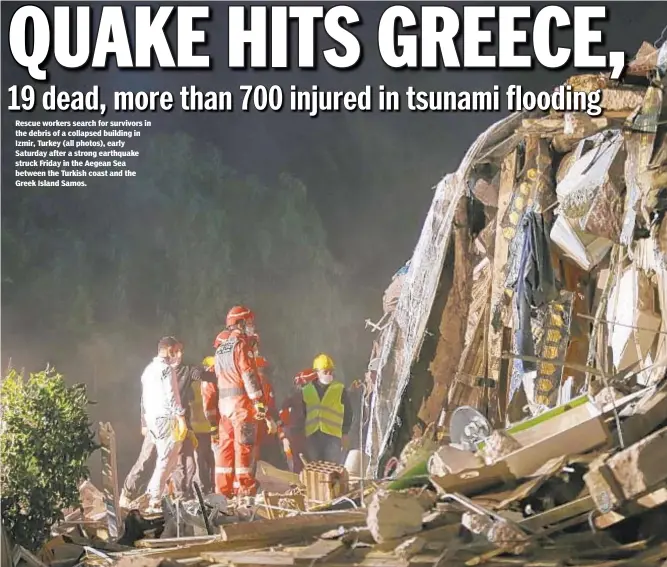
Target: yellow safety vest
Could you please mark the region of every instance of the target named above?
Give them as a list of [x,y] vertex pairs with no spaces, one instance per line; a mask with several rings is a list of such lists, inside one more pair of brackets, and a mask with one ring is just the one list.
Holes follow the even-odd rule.
[[203,400],[201,392],[201,382],[195,382],[191,385],[194,396],[190,404],[191,416],[191,424],[192,430],[196,433],[209,433],[211,430],[211,426],[205,415],[203,405]]
[[344,389],[343,383],[334,381],[327,388],[322,399],[320,400],[317,390],[313,384],[309,384],[303,388],[303,398],[306,408],[305,433],[307,437],[319,431],[329,435],[341,438],[343,434],[342,429],[344,418],[344,406],[342,402],[342,396]]

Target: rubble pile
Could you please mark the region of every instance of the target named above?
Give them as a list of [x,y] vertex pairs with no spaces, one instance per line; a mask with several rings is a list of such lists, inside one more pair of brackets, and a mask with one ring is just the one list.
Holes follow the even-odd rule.
[[82,507],[53,529],[60,534],[37,556],[14,549],[13,567],[25,562],[33,567],[93,564],[189,566],[350,565],[388,567],[464,565],[564,567],[667,565],[667,318],[667,140],[667,43],[659,49],[644,43],[621,83],[600,75],[577,75],[566,82],[576,91],[602,90],[603,113],[595,118],[582,113],[514,114],[494,125],[473,144],[458,170],[441,181],[412,259],[397,274],[385,297],[385,316],[374,328],[378,334],[367,376],[367,467],[308,462],[299,476],[260,461],[256,477],[264,490],[254,503],[243,505],[212,496],[185,503],[166,498],[161,518],[142,516],[142,503],[118,516],[113,432],[107,429],[104,494],[82,485]]
[[[386,464],[410,439],[414,427],[437,423],[458,431],[455,411],[465,405],[480,412],[485,420],[473,426],[499,429],[545,413],[583,393],[610,401],[660,381],[664,377],[667,334],[662,314],[667,302],[667,222],[662,222],[667,205],[667,132],[664,94],[667,48],[643,45],[621,83],[602,75],[574,75],[565,84],[576,91],[601,91],[601,116],[592,117],[584,113],[515,113],[491,126],[471,146],[458,169],[438,183],[432,204],[410,263],[397,273],[387,293],[394,298],[378,325],[371,325],[377,334],[369,366],[370,417],[365,447],[373,476],[382,476]],[[471,425],[472,414],[464,414],[463,427]]]

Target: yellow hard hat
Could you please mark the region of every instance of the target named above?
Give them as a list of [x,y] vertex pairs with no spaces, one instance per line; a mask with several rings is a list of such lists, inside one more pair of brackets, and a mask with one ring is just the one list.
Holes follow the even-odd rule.
[[330,370],[334,370],[335,366],[333,360],[326,354],[323,353],[314,358],[312,369],[316,371]]
[[209,357],[204,358],[202,362],[202,363],[205,367],[209,368],[215,365],[215,358],[212,356],[207,356]]

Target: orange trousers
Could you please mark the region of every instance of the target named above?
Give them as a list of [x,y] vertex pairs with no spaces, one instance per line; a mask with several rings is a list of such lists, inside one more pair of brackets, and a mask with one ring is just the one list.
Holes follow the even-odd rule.
[[254,475],[255,445],[257,434],[257,421],[252,419],[248,412],[243,411],[230,417],[222,416],[219,423],[219,443],[215,450],[215,492],[230,498],[236,495],[241,496],[254,496],[257,491],[257,484]]

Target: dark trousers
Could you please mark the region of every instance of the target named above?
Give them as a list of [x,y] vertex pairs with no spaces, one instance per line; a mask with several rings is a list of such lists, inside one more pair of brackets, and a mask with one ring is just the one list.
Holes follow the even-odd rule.
[[287,461],[282,449],[282,442],[275,436],[270,436],[263,441],[256,449],[256,462],[260,460],[270,464],[275,467],[282,470],[287,470]]
[[309,461],[325,461],[339,464],[343,464],[343,453],[341,443],[341,439],[321,432],[322,431],[318,431],[306,438],[307,457]]
[[127,476],[124,483],[123,490],[129,499],[133,500],[145,493],[149,481],[154,467],[154,460],[156,456],[156,448],[151,436],[148,432],[144,437],[139,456]]
[[195,496],[193,481],[197,482],[204,495],[213,493],[215,464],[213,451],[211,445],[211,435],[207,433],[199,433],[195,435],[199,444],[196,449],[189,438],[184,441],[181,447],[177,467],[173,475],[174,484],[178,495],[192,500]]
[[205,496],[214,492],[214,477],[215,467],[214,454],[212,449],[210,433],[197,433],[198,446],[195,452],[196,470],[195,477]]

